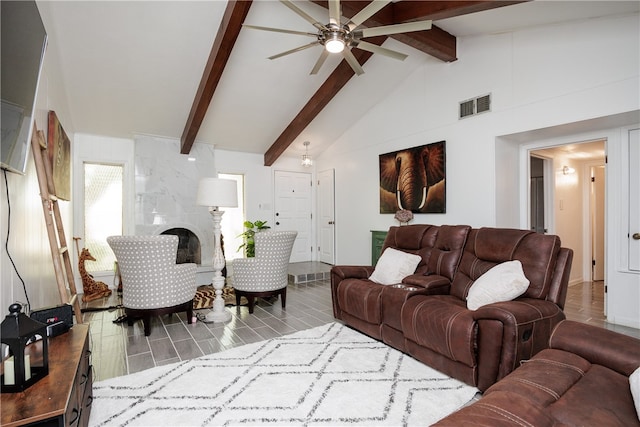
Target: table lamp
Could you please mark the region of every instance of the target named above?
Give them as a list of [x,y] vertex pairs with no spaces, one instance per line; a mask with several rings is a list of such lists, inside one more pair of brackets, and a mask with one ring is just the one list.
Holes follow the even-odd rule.
[[213,267],[214,273],[212,282],[215,292],[215,296],[213,304],[213,310],[205,316],[205,322],[225,322],[231,320],[231,313],[225,309],[225,304],[221,294],[225,283],[225,279],[222,275],[222,271],[225,266],[225,260],[221,245],[221,229],[220,225],[223,213],[219,207],[237,207],[238,203],[237,198],[237,186],[236,181],[232,180],[216,178],[203,178],[199,183],[196,199],[196,205],[209,206],[209,211],[213,218],[214,228],[214,240]]

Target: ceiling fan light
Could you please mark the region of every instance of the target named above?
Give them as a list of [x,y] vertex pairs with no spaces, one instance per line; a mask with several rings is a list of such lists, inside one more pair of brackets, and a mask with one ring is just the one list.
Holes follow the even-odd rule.
[[325,42],[325,48],[328,52],[333,53],[339,53],[343,51],[345,47],[345,45],[344,41],[337,37],[333,37]]

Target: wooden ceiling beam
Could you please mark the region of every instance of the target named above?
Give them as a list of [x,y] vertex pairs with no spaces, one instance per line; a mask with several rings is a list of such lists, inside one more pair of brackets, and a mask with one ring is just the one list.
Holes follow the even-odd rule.
[[397,22],[403,22],[427,19],[438,20],[479,12],[530,1],[531,0],[504,0],[464,1],[460,0],[436,1],[413,0],[411,1],[403,1],[392,3],[392,11],[393,19]]
[[[271,166],[290,145],[295,139],[316,117],[355,74],[353,70],[344,59],[336,68],[276,140],[267,151],[264,156],[264,166]],[[372,53],[354,48],[352,52],[362,66],[372,55]],[[381,45],[387,37],[381,36],[368,39],[369,42],[377,45]]]
[[252,3],[252,0],[229,0],[215,39],[188,117],[181,139],[180,154],[189,154],[212,99],[223,72],[231,54],[233,48]]

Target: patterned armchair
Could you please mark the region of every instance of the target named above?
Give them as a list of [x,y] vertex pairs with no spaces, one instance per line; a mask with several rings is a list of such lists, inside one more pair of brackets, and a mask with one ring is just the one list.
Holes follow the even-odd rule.
[[156,236],[111,236],[106,239],[117,259],[123,285],[123,306],[130,326],[135,319],[142,318],[145,336],[150,335],[150,323],[151,315],[158,315],[176,313],[186,311],[188,323],[192,324],[193,310],[193,300],[196,290],[196,264],[190,263],[176,264],[176,258],[178,243],[178,236],[172,235],[160,235]]
[[262,231],[255,234],[255,257],[232,260],[233,272],[233,285],[236,297],[236,303],[240,306],[240,299],[243,295],[247,298],[249,306],[249,312],[253,314],[255,297],[265,297],[280,295],[282,308],[286,308],[286,289],[288,282],[288,266],[292,249],[297,235],[297,231]]

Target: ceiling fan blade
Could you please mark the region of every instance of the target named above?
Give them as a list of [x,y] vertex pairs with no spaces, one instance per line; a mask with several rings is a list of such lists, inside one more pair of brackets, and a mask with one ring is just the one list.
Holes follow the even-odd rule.
[[280,0],[282,4],[286,6],[294,12],[310,23],[315,27],[320,30],[326,30],[326,27],[315,19],[299,8],[289,0]]
[[389,57],[395,59],[403,61],[408,55],[376,45],[374,44],[359,40],[355,40],[351,43],[353,47],[373,53],[375,53]]
[[341,20],[340,1],[338,0],[328,0],[330,24],[331,23],[336,25],[341,26]]
[[268,59],[273,60],[284,56],[304,50],[315,46],[319,44],[316,40],[313,42],[284,52],[268,57]]
[[291,30],[268,27],[257,26],[253,25],[243,24],[243,27],[258,30],[275,32],[298,35],[309,36],[316,38],[319,36],[315,33],[312,33],[300,31]]
[[345,48],[342,52],[343,55],[348,64],[349,64],[355,73],[355,74],[359,76],[365,73],[364,72],[364,71],[359,63],[349,48]]
[[329,53],[326,49],[322,49],[322,52],[315,65],[309,75],[313,75],[317,74],[320,69],[329,55]]
[[426,21],[421,21],[399,24],[370,28],[354,31],[353,34],[357,37],[370,37],[395,34],[409,32],[427,30],[431,29],[432,24],[432,20],[424,20]]
[[351,31],[360,25],[380,10],[389,3],[392,1],[390,0],[374,0],[365,7],[359,12],[353,16],[347,25]]

